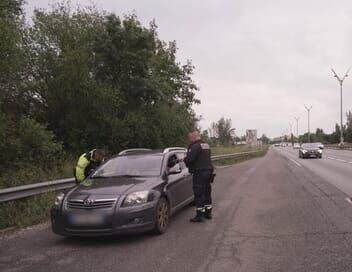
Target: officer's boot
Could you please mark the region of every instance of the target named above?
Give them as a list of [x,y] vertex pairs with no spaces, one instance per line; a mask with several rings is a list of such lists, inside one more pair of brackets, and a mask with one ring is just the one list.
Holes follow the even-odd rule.
[[212,220],[212,207],[210,206],[206,206],[204,216],[205,218],[210,220],[211,218]]
[[195,223],[205,222],[204,221],[204,213],[205,213],[204,209],[197,209],[197,212],[195,217],[190,219],[190,222]]

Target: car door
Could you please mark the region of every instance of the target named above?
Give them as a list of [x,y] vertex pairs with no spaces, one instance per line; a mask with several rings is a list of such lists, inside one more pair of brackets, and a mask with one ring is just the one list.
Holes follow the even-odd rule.
[[[188,169],[186,165],[182,160],[180,163],[181,170],[183,174],[182,187],[182,197],[183,201],[190,199],[193,195],[193,190],[192,175],[190,174]],[[178,157],[183,158],[185,157],[186,153],[178,153]]]
[[[174,166],[167,169],[167,189],[169,197],[170,197],[171,207],[174,208],[182,204],[182,203],[187,197],[188,191],[190,191],[185,188],[187,187],[186,180],[189,175],[188,170],[187,172],[183,162],[179,162],[174,165]],[[177,158],[181,158],[175,153],[172,154],[171,153],[167,159],[167,160],[171,160],[172,156],[177,156]]]

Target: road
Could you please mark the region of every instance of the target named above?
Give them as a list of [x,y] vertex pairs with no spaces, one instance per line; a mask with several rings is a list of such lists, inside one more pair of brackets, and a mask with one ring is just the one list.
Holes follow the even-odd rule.
[[324,149],[323,154],[323,159],[298,159],[298,150],[295,150],[290,147],[281,147],[276,149],[278,151],[292,161],[292,162],[309,169],[315,174],[320,177],[326,180],[348,195],[350,197],[352,197],[352,151],[345,151]]
[[[94,271],[98,272],[115,271],[180,271],[184,272],[263,271],[271,272],[296,271],[318,272],[333,271],[352,271],[352,206],[346,199],[350,194],[350,190],[346,183],[335,179],[343,176],[345,181],[348,172],[352,172],[352,166],[326,157],[335,155],[348,158],[349,154],[342,154],[327,151],[323,160],[298,160],[295,152],[288,148],[276,149],[271,148],[265,157],[245,162],[218,170],[218,177],[214,187],[215,219],[201,224],[192,224],[188,221],[194,212],[192,207],[186,208],[173,217],[168,232],[161,236],[146,234],[134,236],[92,239],[69,239],[54,235],[47,224],[40,225],[13,235],[0,238],[0,271],[61,271]],[[329,173],[344,168],[344,173]],[[330,174],[325,177],[321,169]]]

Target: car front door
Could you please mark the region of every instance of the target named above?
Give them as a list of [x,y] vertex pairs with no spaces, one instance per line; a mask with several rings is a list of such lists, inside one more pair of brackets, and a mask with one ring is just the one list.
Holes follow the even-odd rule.
[[[167,189],[170,200],[171,207],[174,208],[182,204],[186,199],[190,197],[189,194],[189,184],[187,184],[189,180],[189,174],[187,169],[182,161],[177,163],[171,167],[168,166],[166,170],[167,176]],[[175,152],[168,157],[168,161],[173,159],[176,156],[177,159],[184,158]]]

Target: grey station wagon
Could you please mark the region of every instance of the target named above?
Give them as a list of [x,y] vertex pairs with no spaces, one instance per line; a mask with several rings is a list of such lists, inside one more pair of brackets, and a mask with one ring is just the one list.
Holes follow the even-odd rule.
[[171,215],[183,207],[193,202],[192,177],[184,163],[178,161],[186,156],[185,148],[168,148],[164,150],[132,149],[126,150],[111,158],[101,166],[82,183],[65,193],[58,194],[51,211],[51,220],[53,232],[60,235],[69,236],[95,236],[143,232],[151,230],[159,234],[164,233],[167,229]]

